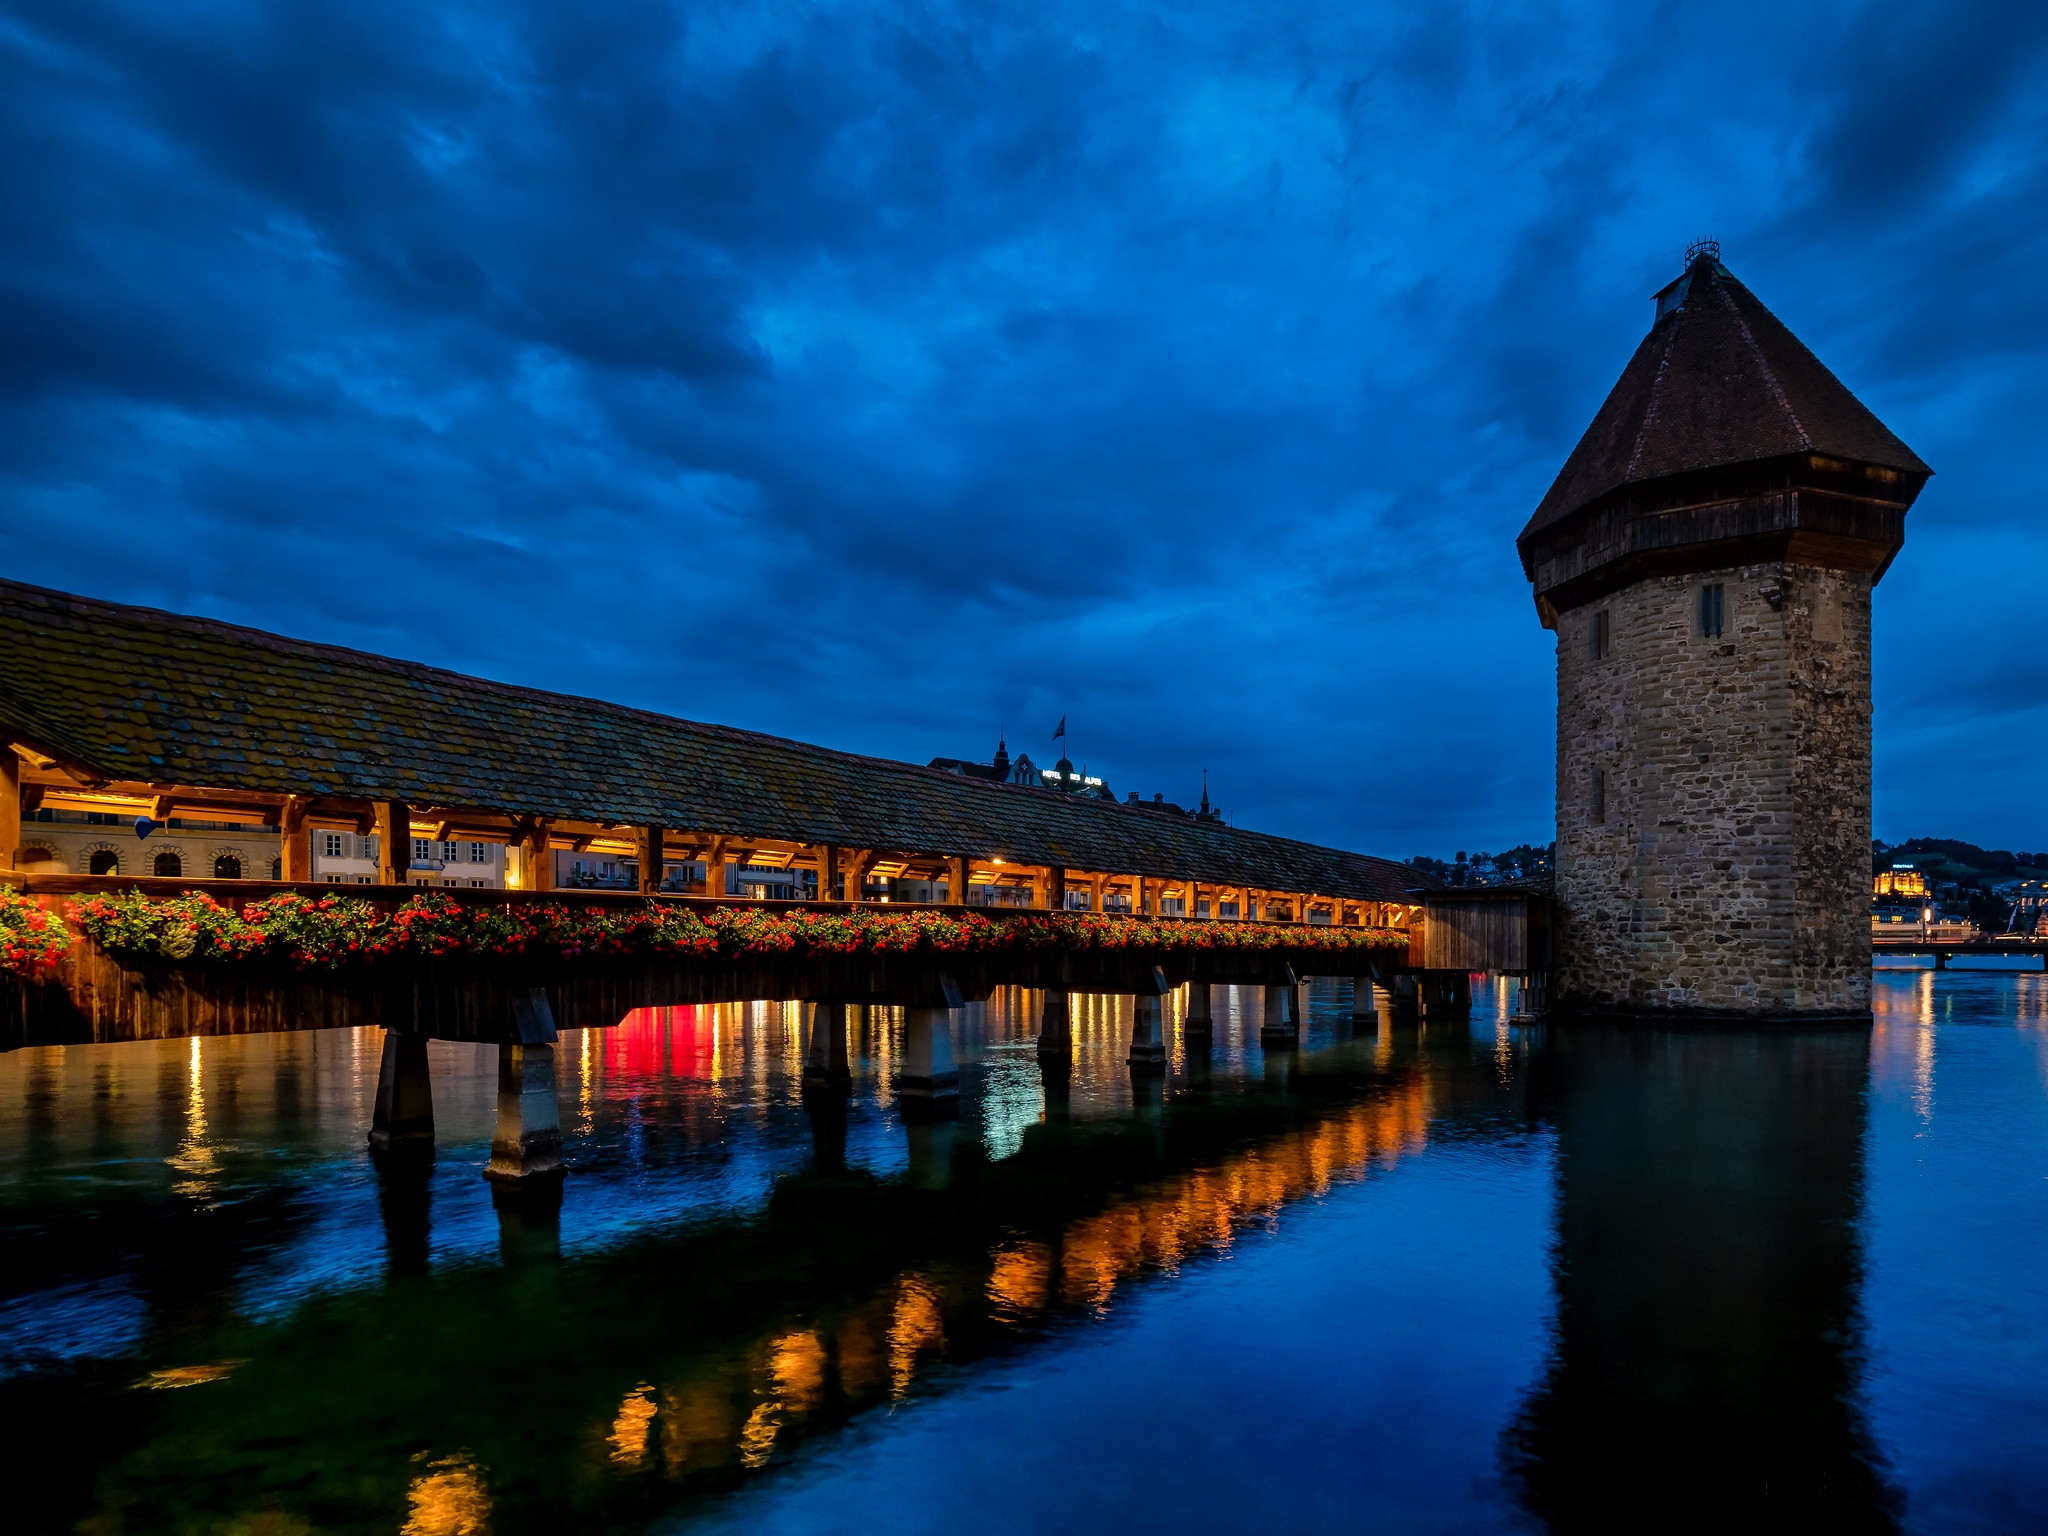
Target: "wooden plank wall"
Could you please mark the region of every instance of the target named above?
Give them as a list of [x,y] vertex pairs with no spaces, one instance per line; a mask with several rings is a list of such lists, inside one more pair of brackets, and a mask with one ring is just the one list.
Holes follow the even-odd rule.
[[1473,899],[1429,899],[1424,927],[1421,968],[1429,970],[1522,973],[1547,966],[1547,903],[1542,897],[1519,894],[1507,898]]

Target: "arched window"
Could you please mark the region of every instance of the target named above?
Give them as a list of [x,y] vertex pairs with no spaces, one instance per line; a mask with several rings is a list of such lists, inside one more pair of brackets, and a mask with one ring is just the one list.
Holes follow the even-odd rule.
[[227,880],[242,879],[242,861],[236,854],[224,853],[217,856],[214,862],[214,878]]
[[111,875],[119,873],[119,854],[110,849],[99,849],[91,853],[88,866],[88,873],[92,875]]
[[25,871],[38,871],[48,873],[61,872],[62,859],[54,849],[38,844],[30,844],[23,847],[16,856],[17,867]]
[[174,850],[162,850],[155,855],[152,866],[153,874],[160,877],[179,877],[183,874],[181,854]]

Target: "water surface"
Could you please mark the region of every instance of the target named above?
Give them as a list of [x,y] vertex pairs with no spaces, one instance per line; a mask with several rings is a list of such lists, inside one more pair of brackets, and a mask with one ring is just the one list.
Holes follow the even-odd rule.
[[871,1009],[857,1019],[852,1092],[805,1096],[794,1006],[678,1009],[562,1038],[560,1098],[570,1172],[559,1203],[495,1199],[481,1177],[494,1113],[495,1050],[435,1043],[436,1158],[380,1170],[364,1150],[382,1038],[374,1031],[24,1051],[0,1060],[0,1385],[10,1530],[157,1532],[926,1531],[1724,1529],[2034,1531],[2048,1509],[2048,977],[1883,970],[1873,1031],[1518,1029],[1504,985],[1479,987],[1469,1023],[1353,1022],[1349,983],[1314,983],[1301,1052],[1258,1050],[1259,993],[1218,989],[1215,1043],[1192,1050],[1173,1016],[1167,1081],[1134,1083],[1123,1065],[1129,1000],[1075,999],[1073,1070],[1047,1075],[1032,1050],[1038,995],[1009,991],[963,1017],[959,1122],[906,1120],[893,1085],[901,1016]]

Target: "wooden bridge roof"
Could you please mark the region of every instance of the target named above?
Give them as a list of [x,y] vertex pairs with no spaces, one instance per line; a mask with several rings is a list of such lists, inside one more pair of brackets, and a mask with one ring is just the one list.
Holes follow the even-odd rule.
[[15,740],[75,771],[118,782],[368,801],[599,823],[659,825],[672,830],[1209,882],[1371,901],[1406,902],[1408,888],[1435,883],[1397,862],[1046,789],[992,782],[593,700],[521,687],[200,618],[91,599],[0,579],[0,722]]

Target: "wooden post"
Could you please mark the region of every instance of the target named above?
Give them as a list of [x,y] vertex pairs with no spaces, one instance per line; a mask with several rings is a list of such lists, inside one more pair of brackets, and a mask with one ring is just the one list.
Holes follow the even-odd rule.
[[538,818],[528,835],[527,852],[526,888],[535,891],[547,891],[553,888],[553,867],[550,840],[552,822],[546,818]]
[[712,838],[707,849],[705,859],[706,873],[704,894],[709,898],[722,899],[727,896],[729,882],[727,873],[726,838]]
[[11,747],[0,745],[0,867],[14,868],[21,841],[21,805],[20,760]]
[[1048,910],[1057,911],[1065,911],[1067,894],[1066,871],[1062,865],[1048,868],[1047,879],[1046,904]]
[[280,825],[281,841],[281,877],[285,882],[306,883],[312,880],[310,834],[306,824],[309,801],[299,796],[288,796],[283,805]]
[[1131,889],[1132,911],[1134,916],[1147,916],[1148,883],[1142,875],[1134,875],[1131,880]]
[[949,904],[961,906],[968,905],[969,862],[964,856],[948,859]]
[[635,827],[635,838],[638,867],[638,891],[642,894],[655,894],[661,889],[665,848],[665,832],[660,826],[649,824]]
[[404,885],[408,883],[412,849],[410,807],[403,801],[378,801],[374,805],[376,832],[379,842],[379,883],[387,885]]
[[1105,911],[1106,877],[1100,874],[1089,875],[1090,910],[1099,913]]
[[834,845],[819,845],[817,853],[818,859],[818,900],[823,901],[835,901],[840,899],[838,892],[839,870],[839,849]]

